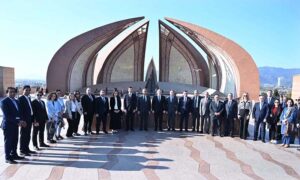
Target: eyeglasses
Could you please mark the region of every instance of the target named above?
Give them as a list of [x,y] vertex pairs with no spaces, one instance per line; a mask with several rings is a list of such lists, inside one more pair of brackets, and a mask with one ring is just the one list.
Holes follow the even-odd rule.
[[274,103],[278,103],[280,102],[276,102]]
[[43,96],[41,94],[37,94],[37,96]]

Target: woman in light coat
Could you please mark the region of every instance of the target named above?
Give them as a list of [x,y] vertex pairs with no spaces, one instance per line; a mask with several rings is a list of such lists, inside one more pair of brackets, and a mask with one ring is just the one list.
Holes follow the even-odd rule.
[[78,123],[80,119],[82,112],[80,108],[80,106],[78,102],[75,97],[74,93],[72,93],[69,95],[69,99],[66,101],[65,105],[66,109],[65,112],[67,115],[68,116],[67,119],[69,125],[67,131],[66,136],[69,137],[69,138],[74,136],[77,135]]

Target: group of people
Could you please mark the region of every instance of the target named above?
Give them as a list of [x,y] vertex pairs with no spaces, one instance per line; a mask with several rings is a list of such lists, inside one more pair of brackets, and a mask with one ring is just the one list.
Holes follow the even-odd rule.
[[[123,105],[119,94],[116,89],[110,98],[107,97],[104,90],[100,90],[100,96],[93,95],[90,88],[87,88],[85,94],[81,95],[79,91],[69,94],[66,101],[61,91],[57,90],[48,94],[46,103],[42,98],[44,95],[44,91],[37,91],[35,100],[31,100],[30,96],[31,90],[30,86],[23,86],[23,95],[16,99],[15,97],[16,89],[12,87],[7,88],[7,97],[1,101],[1,107],[3,114],[3,119],[1,123],[1,127],[4,133],[4,144],[6,163],[16,163],[16,160],[24,159],[24,156],[29,156],[36,153],[42,147],[46,147],[62,139],[61,130],[65,125],[65,118],[68,123],[68,128],[66,132],[66,138],[72,138],[75,136],[81,136],[78,132],[81,116],[83,115],[84,122],[83,129],[84,135],[96,134],[100,134],[100,126],[103,133],[108,134],[107,125],[108,113],[110,116],[110,121],[109,128],[113,133],[122,128],[121,117],[124,115],[126,127],[125,131],[134,131],[134,127],[135,121],[139,121],[139,130],[148,132],[149,114],[154,113],[154,131],[163,131],[163,117],[167,115],[167,131],[176,131],[175,126],[176,115],[180,117],[179,126],[179,131],[188,131],[190,115],[192,120],[192,131],[195,132],[222,136],[233,136],[239,132],[240,138],[245,139],[249,136],[248,125],[251,118],[255,119],[254,136],[254,140],[260,139],[265,142],[266,127],[269,128],[269,142],[276,143],[282,139],[282,146],[289,147],[290,143],[293,143],[296,135],[300,136],[300,113],[299,106],[295,105],[292,99],[284,98],[281,100],[272,97],[272,91],[268,91],[266,99],[263,95],[259,95],[259,101],[253,105],[249,98],[247,92],[243,94],[239,101],[233,99],[233,94],[229,93],[225,101],[221,101],[219,95],[214,95],[211,99],[209,93],[206,93],[203,98],[196,89],[194,92],[193,97],[189,97],[187,91],[183,92],[181,97],[177,97],[173,90],[170,91],[168,97],[163,96],[161,89],[157,89],[156,94],[151,98],[146,89],[142,89],[142,95],[135,94],[132,87],[128,87],[128,93],[123,96]],[[17,148],[19,139],[19,128],[20,130],[20,156],[17,152]],[[92,130],[94,116],[96,117],[95,128],[95,134]],[[45,128],[47,131],[47,145],[44,141],[44,136]],[[29,145],[31,139],[35,151],[30,150]],[[239,128],[235,128],[235,123],[239,123]],[[135,120],[136,114],[139,118]]]

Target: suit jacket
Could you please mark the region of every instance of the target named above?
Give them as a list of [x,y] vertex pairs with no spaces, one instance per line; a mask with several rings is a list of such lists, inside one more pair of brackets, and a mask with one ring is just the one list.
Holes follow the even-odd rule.
[[202,98],[200,102],[200,115],[203,116],[209,116],[210,114],[210,106],[211,100],[209,97],[206,102],[205,98]]
[[[197,102],[196,101],[196,97],[194,96],[192,100],[192,107],[194,111],[195,109],[198,113],[200,110],[200,104],[202,97],[198,96],[198,102]],[[197,108],[196,107],[196,103],[197,103]]]
[[190,97],[187,97],[186,103],[184,105],[184,97],[180,97],[179,99],[178,108],[178,112],[183,113],[188,113],[192,112],[192,101]]
[[255,120],[259,122],[263,121],[263,120],[268,118],[269,114],[269,106],[268,104],[264,102],[262,105],[262,107],[260,110],[260,103],[259,102],[255,103],[255,104],[252,111],[252,117],[256,119]]
[[[104,115],[106,115],[109,111],[109,105],[108,98],[106,97],[101,97],[101,96],[95,99],[95,114]],[[102,99],[104,98],[105,100]]]
[[137,98],[136,94],[132,93],[131,97],[127,94],[125,95],[124,100],[124,109],[129,112],[133,112],[133,109],[134,111],[137,107]]
[[[67,100],[65,103],[65,113],[67,113],[70,119],[71,117],[72,119],[72,102],[71,100]],[[75,99],[76,111],[77,109],[76,113],[77,112],[81,115],[83,113],[81,107],[80,103],[76,100]]]
[[16,100],[15,100],[17,104],[18,109],[17,109],[12,100],[8,97],[7,97],[2,100],[0,105],[3,113],[3,116],[1,124],[1,128],[4,129],[9,129],[12,127],[17,128],[19,123],[21,119],[20,108],[19,102]]
[[176,96],[173,96],[172,101],[171,103],[171,99],[170,96],[169,96],[166,101],[166,108],[168,111],[168,113],[175,113],[177,111],[178,105],[178,100]]
[[[114,111],[115,104],[116,102],[115,101],[115,97],[111,97],[110,100],[110,107],[111,111]],[[118,110],[122,111],[121,110],[121,100],[120,96],[117,96],[117,100]]]
[[36,122],[43,123],[48,120],[48,117],[46,109],[46,105],[44,101],[42,99],[40,103],[36,98],[33,102],[32,100],[32,106],[33,110],[34,120]]
[[166,107],[166,100],[165,96],[161,96],[160,101],[158,100],[158,96],[154,96],[152,100],[152,110],[156,112],[154,113],[159,113],[163,112],[166,108],[165,105]]
[[234,100],[232,100],[230,105],[229,106],[229,102],[228,99],[225,103],[226,118],[230,119],[237,118],[238,110],[238,105],[236,101]]
[[47,110],[48,118],[54,120],[54,121],[58,121],[58,114],[61,110],[61,105],[60,107],[59,102],[55,101],[54,102],[50,100],[48,100],[47,103]]
[[[268,102],[268,98],[265,99],[265,101],[268,105],[270,110],[274,105],[275,99],[274,97],[271,97],[271,99],[269,103]],[[270,113],[270,112],[269,111],[269,113]]]
[[138,106],[137,104],[138,111],[143,112],[147,112],[151,110],[151,100],[149,95],[146,96],[147,100],[146,102],[143,97],[144,97],[143,95],[139,97],[138,100]]
[[[23,95],[19,97],[20,107],[21,118],[25,121],[28,122],[32,122],[33,119],[32,118],[30,105],[29,105],[28,101],[24,95]],[[29,99],[31,106],[32,107],[31,101]]]
[[[220,118],[224,110],[224,103],[220,101],[219,102],[217,106],[217,103],[214,101],[213,100],[210,104],[210,109],[209,107],[210,111],[210,114],[213,120],[213,118]],[[220,113],[220,115],[216,116],[215,113]]]
[[93,100],[91,100],[89,96],[85,94],[85,95],[82,96],[81,101],[82,108],[84,113],[93,114],[94,114],[95,108],[95,96],[93,95],[91,95]]

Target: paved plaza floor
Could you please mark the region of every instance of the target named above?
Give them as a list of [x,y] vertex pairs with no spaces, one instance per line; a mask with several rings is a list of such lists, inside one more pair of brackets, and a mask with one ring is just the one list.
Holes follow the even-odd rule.
[[53,179],[69,179],[74,180],[87,179],[91,180],[98,179],[135,179],[139,180],[144,179],[184,179],[188,180],[195,179],[239,179],[243,180],[250,179],[300,179],[300,154],[295,145],[288,149],[281,148],[280,146],[268,143],[255,142],[251,140],[241,140],[238,138],[222,137],[213,137],[190,132],[186,133],[162,131],[164,132],[147,131],[149,132],[140,131],[130,132],[121,131],[116,134],[104,134],[88,136],[82,136],[71,139],[65,139],[49,148],[40,150],[37,155],[29,157],[15,165],[9,165],[4,162],[3,143],[3,134],[1,131],[0,151],[1,155],[0,164],[0,179],[26,179],[30,180]]

